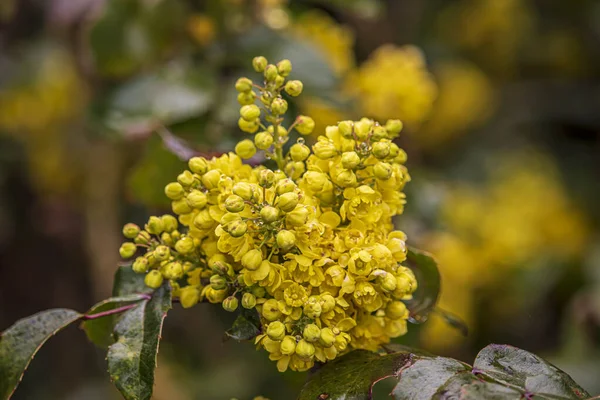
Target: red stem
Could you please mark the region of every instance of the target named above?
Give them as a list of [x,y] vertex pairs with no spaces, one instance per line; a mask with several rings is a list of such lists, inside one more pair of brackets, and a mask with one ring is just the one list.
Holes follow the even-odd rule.
[[134,303],[132,304],[126,305],[121,307],[110,310],[109,310],[95,314],[87,315],[85,315],[81,318],[84,320],[90,320],[99,318],[116,314],[126,311],[133,308],[138,305],[138,303]]

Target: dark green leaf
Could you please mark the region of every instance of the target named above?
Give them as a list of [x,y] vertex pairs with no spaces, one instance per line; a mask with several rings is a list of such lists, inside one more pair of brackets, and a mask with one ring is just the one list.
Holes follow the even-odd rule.
[[115,274],[113,288],[113,297],[119,297],[134,294],[147,294],[152,292],[152,289],[145,285],[144,280],[144,275],[135,273],[130,266],[120,266]]
[[42,345],[52,336],[70,324],[82,317],[80,313],[67,309],[50,309],[20,320],[3,332],[0,337],[0,399],[7,399],[11,397],[29,364]]
[[437,304],[440,293],[441,281],[439,271],[436,260],[429,253],[413,248],[409,248],[407,255],[407,264],[414,272],[419,283],[417,291],[413,294],[413,299],[407,302],[407,306],[410,311],[411,322],[420,323],[426,321],[429,314],[433,311]]
[[423,357],[415,358],[414,362],[401,375],[401,383],[396,386],[393,391],[393,395],[395,399],[427,400],[432,398],[440,386],[444,385],[448,380],[457,374],[464,372],[470,372],[470,366],[464,364],[456,360],[448,358],[435,357]]
[[149,399],[152,394],[159,342],[163,323],[166,314],[171,307],[171,293],[167,285],[155,290],[150,300],[143,300],[134,308],[126,312],[119,318],[114,331],[116,342],[109,347],[107,359],[108,363],[108,370],[111,378],[126,400],[140,400]]
[[515,400],[526,398],[555,399],[578,399],[590,396],[566,374],[538,357],[525,351],[508,346],[492,345],[484,349],[477,358],[474,367],[453,359],[429,355],[428,353],[397,345],[386,345],[385,350],[392,353],[382,355],[362,350],[356,350],[322,366],[311,376],[301,391],[299,400],[320,399],[336,400],[341,399],[349,400],[370,399],[374,383],[386,378],[397,379],[398,383],[391,394],[395,400],[457,399],[466,400],[482,399]]
[[234,322],[231,328],[225,332],[225,338],[231,338],[239,341],[246,340],[251,340],[261,333],[259,315],[255,309],[250,310],[242,308],[242,310]]
[[[85,332],[89,340],[96,345],[100,347],[105,348],[114,343],[113,331],[116,318],[119,315],[109,315],[101,317],[82,321],[81,327]],[[149,295],[141,294],[134,294],[130,295],[109,298],[93,306],[85,315],[97,314],[121,307],[125,303],[129,303],[147,299]]]
[[413,356],[409,353],[395,353],[382,356],[376,353],[363,350],[355,350],[326,364],[309,377],[308,381],[302,389],[298,400],[314,400],[322,398],[329,400],[354,400],[371,399],[372,385],[380,380],[397,375],[403,368],[411,363]]
[[498,382],[506,384],[507,386],[523,388],[527,392],[546,397],[555,397],[573,399],[590,397],[587,392],[574,382],[572,378],[562,371],[541,358],[524,350],[508,345],[500,345],[492,344],[481,350],[475,360],[473,368]]

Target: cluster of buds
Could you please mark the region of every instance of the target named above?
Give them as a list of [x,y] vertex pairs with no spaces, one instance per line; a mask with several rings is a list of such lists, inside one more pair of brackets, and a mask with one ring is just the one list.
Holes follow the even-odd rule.
[[[254,68],[265,75],[263,85],[257,85],[245,77],[236,82],[241,104],[239,126],[245,132],[256,133],[253,140],[242,140],[231,153],[210,159],[195,157],[189,160],[187,169],[165,188],[165,193],[172,201],[172,210],[177,216],[152,217],[143,231],[133,225],[126,225],[125,235],[134,241],[121,246],[123,257],[132,257],[139,246],[147,252],[134,262],[134,271],[146,274],[147,286],[156,287],[168,281],[184,308],[202,301],[221,304],[225,310],[233,312],[241,307],[258,312],[262,333],[256,337],[256,344],[267,350],[281,372],[287,369],[305,371],[318,362],[326,362],[354,348],[373,349],[406,332],[408,312],[403,300],[410,299],[417,285],[413,272],[402,264],[406,257],[405,234],[394,229],[392,217],[402,213],[405,200],[402,190],[410,178],[404,164],[407,155],[392,141],[402,129],[401,121],[389,120],[384,126],[366,118],[356,121],[342,121],[330,127],[309,147],[301,137],[284,153],[284,147],[293,129],[302,134],[312,133],[314,120],[301,115],[287,128],[283,126],[287,103],[281,94],[300,95],[302,82],[287,79],[292,67],[288,60],[270,65],[263,56],[253,60]],[[258,149],[277,164],[276,170],[244,164],[241,160],[253,157]]]

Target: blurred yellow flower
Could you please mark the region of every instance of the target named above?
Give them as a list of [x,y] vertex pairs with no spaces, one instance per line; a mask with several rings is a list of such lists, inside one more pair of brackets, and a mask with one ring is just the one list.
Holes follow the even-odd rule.
[[[583,252],[589,235],[589,229],[583,215],[569,199],[559,180],[557,171],[551,160],[541,154],[523,153],[502,160],[495,164],[487,187],[461,186],[450,190],[441,211],[441,221],[448,231],[435,233],[426,240],[428,249],[437,254],[444,283],[440,307],[458,315],[470,324],[474,322],[475,292],[478,288],[489,288],[506,281],[508,274],[515,269],[532,267],[543,257],[551,257],[559,262],[571,260]],[[438,350],[455,345],[465,339],[440,320],[434,319],[425,326],[423,340],[430,348]]]
[[439,88],[439,92],[430,117],[424,125],[413,137],[416,142],[425,147],[440,145],[453,138],[464,133],[469,129],[479,126],[489,117],[493,107],[493,87],[487,76],[474,64],[464,61],[449,61],[440,64],[434,71]]
[[346,85],[347,89],[356,99],[359,104],[362,113],[377,119],[385,119],[397,116],[406,124],[417,125],[424,121],[430,111],[437,92],[435,83],[427,69],[423,53],[415,46],[407,46],[399,47],[392,45],[384,45],[375,50],[371,55],[350,77]]

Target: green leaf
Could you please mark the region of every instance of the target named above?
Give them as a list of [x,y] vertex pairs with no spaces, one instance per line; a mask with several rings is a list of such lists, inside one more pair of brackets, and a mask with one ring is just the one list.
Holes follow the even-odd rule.
[[420,323],[425,322],[430,314],[435,308],[439,298],[441,287],[441,282],[440,275],[437,263],[433,256],[428,253],[418,249],[412,248],[408,248],[407,257],[407,264],[412,269],[416,276],[418,284],[418,290],[413,294],[413,299],[406,302],[410,312],[411,322]]
[[171,294],[168,286],[163,286],[154,292],[151,299],[142,301],[135,307],[123,314],[116,323],[114,333],[116,342],[108,348],[108,370],[112,380],[126,400],[142,400],[151,398],[154,381],[154,371],[156,367],[159,342],[164,319],[171,306]]
[[326,364],[309,377],[308,381],[302,389],[298,400],[313,400],[317,399],[338,400],[348,400],[371,399],[372,387],[377,381],[394,376],[406,365],[410,365],[412,354],[399,352],[383,356],[376,353],[363,350],[355,350]]
[[488,377],[508,386],[524,388],[527,392],[542,396],[553,398],[585,398],[590,396],[579,386],[575,383],[571,377],[556,367],[539,357],[524,350],[512,346],[492,344],[481,350],[475,360],[473,367],[476,371],[480,371]]
[[116,88],[108,98],[105,121],[107,126],[115,131],[126,132],[145,124],[150,125],[158,123],[165,125],[186,120],[200,115],[207,111],[213,104],[215,84],[214,72],[207,68],[192,67],[181,63],[172,63],[156,73],[151,73],[135,77]]
[[147,294],[152,293],[152,289],[145,285],[144,280],[144,274],[138,274],[134,272],[130,266],[120,266],[115,274],[113,286],[113,297],[119,297],[134,294]]
[[[114,343],[113,331],[115,320],[118,315],[108,315],[99,318],[84,320],[81,325],[87,336],[90,341],[99,347],[105,348]],[[91,308],[85,315],[92,315],[116,309],[120,307],[125,303],[129,303],[147,299],[149,295],[143,294],[132,294],[124,296],[110,298],[98,303]]]
[[30,362],[43,344],[52,336],[64,328],[82,317],[80,313],[67,309],[50,309],[20,320],[3,332],[0,337],[0,399],[7,399],[12,396]]
[[225,339],[231,338],[238,341],[251,340],[261,333],[259,315],[255,309],[247,310],[249,309],[242,308],[242,310],[234,322],[231,328],[225,332]]
[[509,346],[491,345],[482,350],[475,361],[474,367],[454,359],[430,355],[424,352],[397,345],[387,345],[385,350],[394,352],[382,355],[362,350],[356,350],[324,365],[311,375],[302,390],[298,400],[326,399],[331,400],[348,400],[371,399],[374,384],[388,377],[399,381],[390,395],[396,400],[458,399],[463,400],[485,399],[516,400],[527,398],[554,399],[587,399],[589,395],[566,374],[537,356],[520,349]]

